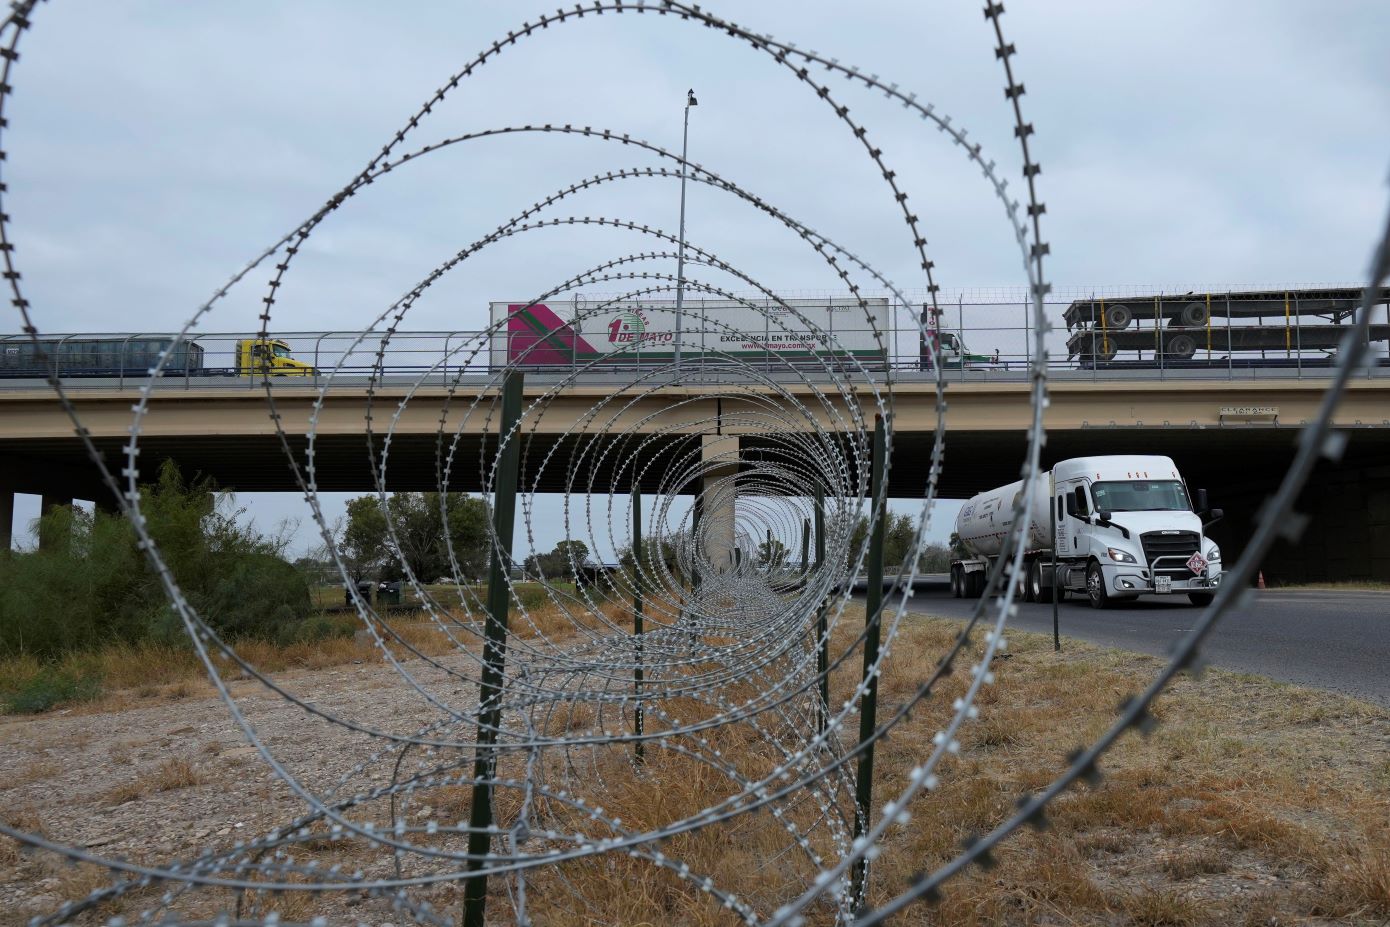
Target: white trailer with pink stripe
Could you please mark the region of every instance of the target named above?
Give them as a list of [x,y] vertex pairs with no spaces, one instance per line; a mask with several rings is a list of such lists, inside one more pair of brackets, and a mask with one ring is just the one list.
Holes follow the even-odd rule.
[[975,495],[960,509],[955,531],[968,556],[951,563],[951,590],[956,597],[980,597],[1011,533],[1020,504],[1027,519],[1021,592],[1027,601],[1047,602],[1073,591],[1086,596],[1094,607],[1102,608],[1143,595],[1186,595],[1194,605],[1208,605],[1221,579],[1221,552],[1205,531],[1221,517],[1221,509],[1209,509],[1205,489],[1191,495],[1174,462],[1168,457],[1149,455],[1111,455],[1064,460],[1036,477],[1023,500],[1024,483],[1019,481]]

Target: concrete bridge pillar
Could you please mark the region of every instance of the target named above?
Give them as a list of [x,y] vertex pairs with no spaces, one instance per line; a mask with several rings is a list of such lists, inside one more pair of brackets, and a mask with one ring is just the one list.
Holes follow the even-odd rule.
[[0,555],[6,554],[11,550],[13,534],[12,533],[14,513],[14,492],[8,487],[0,486]]
[[739,468],[739,441],[737,436],[703,435],[702,440],[702,461],[703,467],[701,529],[704,556],[715,569],[722,572],[732,569],[735,564],[736,487],[735,481]]

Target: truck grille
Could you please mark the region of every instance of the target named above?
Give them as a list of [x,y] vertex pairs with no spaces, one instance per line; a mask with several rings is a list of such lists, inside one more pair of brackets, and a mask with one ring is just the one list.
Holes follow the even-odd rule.
[[1182,559],[1165,559],[1155,571],[1155,575],[1165,575],[1176,578],[1191,578],[1194,574],[1183,565],[1187,559],[1199,550],[1199,536],[1196,532],[1183,531],[1174,533],[1156,532],[1149,532],[1140,536],[1146,559],[1151,566],[1158,557],[1176,557]]

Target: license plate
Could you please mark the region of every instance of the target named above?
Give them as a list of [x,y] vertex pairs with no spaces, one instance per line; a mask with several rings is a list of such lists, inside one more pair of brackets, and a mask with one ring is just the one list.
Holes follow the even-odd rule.
[[1171,577],[1164,575],[1155,576],[1155,592],[1161,594],[1167,594],[1172,592],[1172,581]]

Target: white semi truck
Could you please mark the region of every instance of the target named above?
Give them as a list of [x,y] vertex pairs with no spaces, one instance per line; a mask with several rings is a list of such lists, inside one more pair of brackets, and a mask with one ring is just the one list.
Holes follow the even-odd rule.
[[[1171,458],[1161,456],[1117,455],[1076,458],[1058,462],[1051,471],[1039,474],[1028,491],[1022,593],[1027,601],[1050,602],[1054,593],[1063,599],[1069,591],[1086,595],[1093,607],[1101,608],[1142,595],[1186,595],[1194,606],[1209,604],[1222,577],[1220,548],[1206,536],[1206,529],[1222,517],[1221,509],[1208,509],[1205,490],[1196,490],[1194,501]],[[957,516],[956,533],[970,557],[952,562],[950,574],[952,594],[958,597],[980,597],[988,575],[1014,525],[1014,510],[1025,483],[1019,481],[973,496]],[[1056,574],[1051,573],[1055,552]]]

